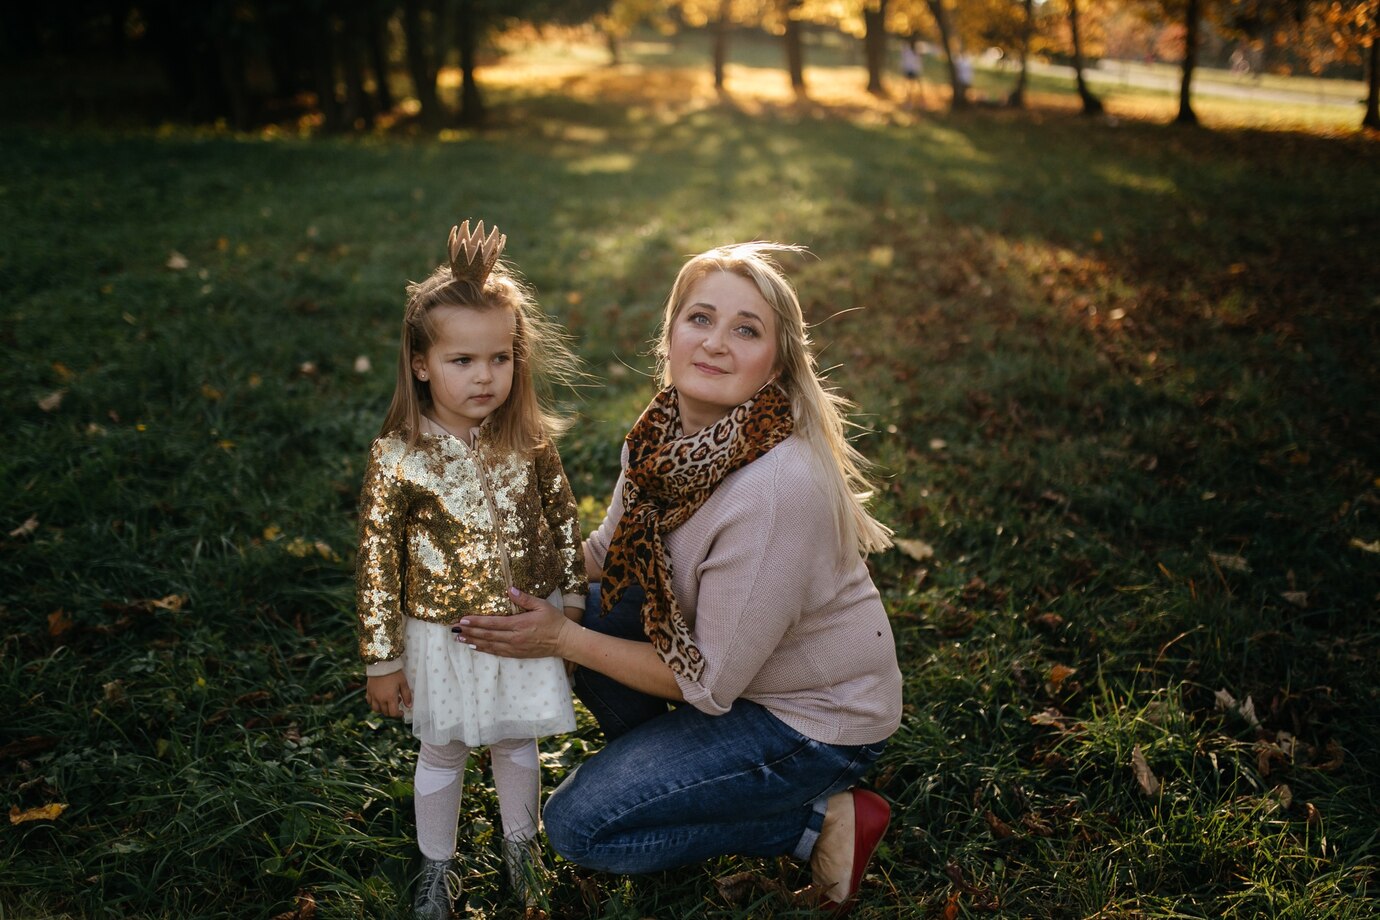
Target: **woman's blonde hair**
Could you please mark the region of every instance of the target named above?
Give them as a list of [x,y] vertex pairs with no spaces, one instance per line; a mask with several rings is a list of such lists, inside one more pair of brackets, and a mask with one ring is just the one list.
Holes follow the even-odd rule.
[[548,394],[537,387],[551,381],[571,384],[581,376],[579,361],[570,349],[567,333],[541,313],[531,288],[521,280],[511,265],[499,258],[481,282],[456,277],[451,264],[439,265],[426,280],[407,284],[407,300],[401,332],[395,390],[379,436],[395,435],[405,438],[409,446],[415,446],[421,434],[421,416],[431,403],[429,382],[418,380],[413,371],[413,356],[424,356],[436,340],[436,325],[432,315],[437,307],[459,307],[478,311],[505,310],[514,316],[513,381],[508,399],[486,420],[494,443],[507,449],[526,453],[561,435],[571,423],[548,408]]
[[824,385],[813,353],[809,330],[795,289],[775,259],[777,253],[805,253],[804,247],[770,242],[747,242],[719,247],[692,257],[681,269],[668,296],[656,350],[663,386],[672,384],[668,359],[671,331],[695,284],[714,272],[729,272],[752,282],[776,316],[777,383],[790,398],[797,433],[808,444],[815,458],[826,492],[832,497],[834,518],[843,546],[856,546],[861,553],[880,551],[891,545],[891,530],[874,518],[864,507],[873,492],[866,474],[869,463],[847,439],[849,401]]

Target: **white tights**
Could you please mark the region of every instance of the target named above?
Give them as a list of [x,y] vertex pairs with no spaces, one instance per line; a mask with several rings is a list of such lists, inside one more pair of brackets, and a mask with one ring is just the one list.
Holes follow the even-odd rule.
[[[459,742],[437,745],[422,742],[415,774],[414,798],[419,847],[426,859],[449,859],[455,853],[458,818],[462,795],[464,770],[471,748]],[[536,836],[540,793],[540,775],[536,739],[515,739],[493,742],[489,748],[504,837],[513,841],[530,840]]]

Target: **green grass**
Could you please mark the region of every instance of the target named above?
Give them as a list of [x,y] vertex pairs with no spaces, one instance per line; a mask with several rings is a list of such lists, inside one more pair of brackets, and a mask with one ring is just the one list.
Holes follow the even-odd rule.
[[[433,266],[450,223],[469,215],[498,222],[545,306],[571,329],[601,386],[583,391],[563,453],[577,492],[595,513],[616,474],[619,438],[650,393],[648,345],[666,289],[684,255],[730,239],[771,238],[807,244],[818,257],[792,266],[833,380],[859,404],[860,447],[880,464],[879,514],[905,538],[928,541],[932,558],[883,553],[871,563],[892,614],[905,677],[905,719],[873,779],[895,805],[894,822],[856,915],[1066,917],[1358,918],[1369,915],[1377,881],[1380,702],[1380,446],[1376,364],[1380,177],[1374,141],[1255,130],[1184,131],[1133,121],[1090,123],[1060,112],[932,114],[915,124],[592,100],[520,88],[495,95],[497,128],[452,140],[251,138],[193,129],[0,128],[0,419],[0,605],[0,683],[7,701],[0,778],[11,813],[64,803],[57,817],[8,825],[0,844],[0,917],[276,917],[309,892],[321,918],[391,916],[412,872],[409,736],[366,711],[352,629],[353,514],[365,450],[386,405],[403,284]],[[805,883],[797,867],[727,859],[654,876],[620,880],[557,863],[553,917],[804,917],[777,889]],[[494,795],[476,764],[460,822],[471,916],[503,916]],[[544,745],[549,785],[595,748],[589,726]],[[1145,795],[1130,766],[1137,747],[1162,786]],[[1219,690],[1253,702],[1258,725],[1214,702]],[[727,899],[714,880],[743,870],[758,882]]]

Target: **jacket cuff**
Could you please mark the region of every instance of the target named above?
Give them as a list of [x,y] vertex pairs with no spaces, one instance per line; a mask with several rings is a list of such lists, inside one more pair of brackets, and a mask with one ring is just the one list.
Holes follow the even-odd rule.
[[403,669],[405,662],[405,657],[400,656],[394,659],[366,664],[366,677],[377,677],[387,675]]

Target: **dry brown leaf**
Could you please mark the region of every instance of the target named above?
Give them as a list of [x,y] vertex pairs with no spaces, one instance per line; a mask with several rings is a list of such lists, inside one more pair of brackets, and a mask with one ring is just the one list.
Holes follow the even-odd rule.
[[8,532],[9,538],[16,538],[28,536],[34,533],[37,529],[39,525],[39,521],[36,515],[32,515],[19,526]]
[[59,609],[52,612],[48,617],[48,631],[49,635],[55,638],[70,630],[74,625],[71,619],[64,610]]
[[166,267],[179,271],[187,269],[190,264],[189,259],[179,252],[174,250],[170,252],[169,256],[166,263]]
[[1304,591],[1288,591],[1282,592],[1281,597],[1287,602],[1301,609],[1306,609],[1308,605],[1308,593]]
[[1140,746],[1136,745],[1133,749],[1131,756],[1131,766],[1136,780],[1143,793],[1147,796],[1154,796],[1158,793],[1161,784],[1149,766]]
[[1380,539],[1369,542],[1365,542],[1358,538],[1354,538],[1350,540],[1349,545],[1364,552],[1375,554],[1380,554]]
[[942,912],[943,920],[955,920],[959,916],[960,908],[959,904],[960,898],[960,891],[951,892]]
[[1308,802],[1305,806],[1307,824],[1316,827],[1321,823],[1322,819],[1321,813],[1314,803]]
[[1041,628],[1050,631],[1054,631],[1063,625],[1065,621],[1061,615],[1051,612],[1046,612],[1032,618],[1032,622]]
[[47,805],[37,807],[22,811],[16,806],[12,806],[9,813],[9,820],[12,825],[35,821],[51,821],[57,819],[69,806],[65,803],[52,803]]
[[917,561],[923,561],[934,556],[935,552],[933,547],[925,541],[916,539],[895,539],[893,542],[898,549],[907,556]]
[[39,409],[45,412],[53,412],[59,408],[66,393],[66,389],[58,389],[37,400],[36,404]]
[[1270,791],[1270,796],[1274,798],[1286,809],[1292,805],[1293,799],[1293,795],[1292,790],[1289,785],[1282,783]]
[[1076,669],[1060,664],[1056,664],[1050,668],[1048,675],[1048,682],[1053,691],[1057,693],[1068,678],[1076,673]]
[[293,909],[274,916],[271,920],[314,920],[317,914],[317,904],[313,894],[304,891],[297,894]]
[[999,818],[990,809],[986,812],[985,819],[990,831],[995,838],[1000,839],[1006,839],[1013,835],[1013,829],[1006,823]]
[[186,595],[172,594],[157,600],[152,600],[148,602],[150,607],[171,612],[177,612],[182,610],[187,603],[189,599]]
[[1209,559],[1221,569],[1242,573],[1247,573],[1251,571],[1248,561],[1239,555],[1208,552]]

